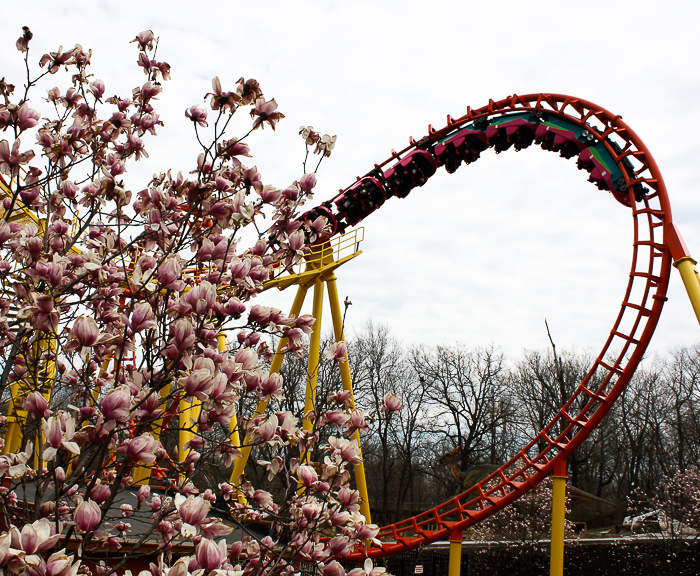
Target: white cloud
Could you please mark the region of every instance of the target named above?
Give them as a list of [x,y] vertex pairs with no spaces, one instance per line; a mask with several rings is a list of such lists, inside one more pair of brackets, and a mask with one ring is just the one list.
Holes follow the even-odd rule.
[[[578,95],[622,115],[652,149],[667,183],[675,218],[692,252],[700,253],[700,195],[696,194],[699,116],[695,106],[700,74],[694,60],[700,49],[695,29],[700,7],[677,0],[660,4],[634,1],[560,4],[555,11],[512,0],[491,3],[488,11],[472,2],[342,2],[302,0],[293,3],[274,1],[258,4],[239,2],[64,3],[43,13],[31,2],[4,5],[0,42],[4,55],[2,76],[21,85],[21,61],[13,46],[23,24],[35,31],[34,55],[79,42],[94,49],[94,72],[106,81],[108,92],[126,92],[143,81],[130,41],[139,30],[151,28],[162,37],[158,55],[173,65],[173,78],[161,98],[162,134],[150,147],[151,159],[134,170],[134,186],[168,167],[189,171],[198,153],[183,110],[201,101],[216,74],[229,87],[241,76],[256,77],[287,117],[273,134],[266,130],[253,138],[254,162],[268,181],[282,187],[300,176],[303,147],[296,131],[302,123],[339,136],[334,156],[321,168],[318,201],[324,200],[397,150],[426,133],[427,125],[442,126],[448,113],[454,116],[509,94],[548,91]],[[600,348],[617,314],[629,268],[631,220],[623,208],[588,183],[574,165],[535,149],[520,153],[488,154],[474,166],[464,167],[454,176],[439,175],[404,201],[394,199],[366,221],[365,253],[338,272],[341,299],[347,293],[354,302],[347,319],[359,327],[368,315],[393,325],[397,334],[411,341],[463,341],[470,345],[493,342],[510,352],[547,346],[544,316],[561,345]],[[678,279],[674,275],[666,308],[651,349],[657,351],[698,340],[698,327]],[[292,295],[274,293],[273,304],[287,307]]]

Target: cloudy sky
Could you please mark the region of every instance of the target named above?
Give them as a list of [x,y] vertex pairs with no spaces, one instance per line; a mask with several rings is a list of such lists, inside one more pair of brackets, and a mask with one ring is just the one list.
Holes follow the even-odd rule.
[[[486,2],[340,0],[160,2],[98,1],[48,3],[29,0],[4,4],[1,25],[2,75],[19,86],[22,82],[21,59],[13,46],[23,24],[32,28],[34,58],[61,45],[93,48],[93,74],[105,81],[108,93],[127,94],[143,81],[130,40],[141,30],[151,29],[160,37],[159,57],[172,65],[173,77],[161,98],[160,113],[166,124],[149,147],[150,157],[133,171],[132,188],[139,189],[153,172],[192,169],[197,152],[185,108],[202,102],[214,75],[230,90],[240,76],[256,78],[286,116],[275,133],[258,131],[251,142],[254,159],[266,182],[282,187],[300,176],[304,147],[297,130],[304,124],[339,137],[332,157],[320,166],[317,201],[325,200],[408,143],[409,136],[422,137],[430,124],[442,128],[448,113],[457,118],[472,108],[514,93],[552,92],[579,96],[621,115],[648,145],[664,176],[677,222],[692,254],[700,254],[700,195],[697,184],[700,114],[695,98],[700,91],[699,42],[700,4],[675,0],[662,3],[640,0],[534,3],[511,0]],[[340,293],[353,301],[347,317],[348,331],[359,330],[368,318],[389,324],[396,336],[408,342],[499,346],[509,355],[548,346],[545,317],[559,346],[598,352],[610,330],[625,289],[631,255],[632,223],[630,212],[588,182],[575,165],[534,146],[522,152],[488,153],[477,163],[448,176],[442,171],[404,200],[393,199],[366,221],[362,255],[338,271]],[[678,277],[674,275],[667,305],[649,355],[699,341],[700,332]],[[260,302],[288,309],[292,294],[267,293]]]

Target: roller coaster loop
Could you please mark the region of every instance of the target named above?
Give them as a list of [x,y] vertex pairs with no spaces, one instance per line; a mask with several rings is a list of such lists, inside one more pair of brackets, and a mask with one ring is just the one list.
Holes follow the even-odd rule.
[[302,215],[309,221],[325,215],[334,235],[360,222],[394,196],[405,198],[413,188],[421,186],[443,165],[451,174],[463,163],[475,162],[487,147],[499,152],[514,147],[517,151],[534,143],[567,159],[575,158],[579,169],[589,172],[589,181],[631,210],[634,235],[629,279],[617,317],[594,363],[571,397],[552,420],[528,444],[490,476],[451,500],[413,517],[381,528],[374,542],[350,555],[354,559],[394,554],[440,540],[454,539],[454,535],[507,506],[553,473],[594,430],[630,381],[651,339],[665,301],[672,263],[678,268],[700,322],[700,283],[691,257],[674,223],[666,189],[658,168],[648,149],[622,118],[586,100],[557,94],[532,94],[493,101],[456,119],[448,116],[446,126],[438,130],[429,125],[428,134],[399,152],[392,151],[391,157],[331,199]]

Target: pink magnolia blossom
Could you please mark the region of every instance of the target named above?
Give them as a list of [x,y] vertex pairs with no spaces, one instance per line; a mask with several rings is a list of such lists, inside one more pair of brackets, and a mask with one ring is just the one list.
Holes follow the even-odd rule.
[[207,112],[199,106],[194,105],[189,108],[185,111],[185,116],[190,119],[194,123],[199,126],[204,127],[208,126],[207,120]]
[[330,156],[333,149],[338,136],[323,135],[321,139],[317,141],[316,146],[315,153],[319,154],[323,154],[324,158]]
[[339,410],[333,410],[325,413],[326,418],[328,422],[335,425],[340,429],[342,429],[350,418],[350,416],[344,412]]
[[143,51],[148,50],[152,50],[154,43],[156,39],[154,34],[151,30],[147,30],[138,34],[132,42],[137,42],[139,46],[139,49]]
[[254,349],[248,348],[243,348],[236,353],[235,360],[237,363],[241,364],[241,368],[244,370],[250,370],[254,369],[257,365],[259,360],[257,354]]
[[0,173],[7,174],[14,177],[19,171],[19,166],[26,164],[36,155],[31,150],[23,153],[18,152],[21,145],[20,139],[15,139],[11,152],[7,139],[0,141]]
[[359,464],[362,461],[360,448],[356,440],[350,440],[342,438],[331,437],[328,442],[333,456],[338,457],[343,461],[347,462],[353,465]]
[[157,278],[164,290],[172,290],[180,293],[184,288],[184,283],[180,279],[182,272],[181,266],[178,257],[169,257],[163,262],[158,270]]
[[102,80],[96,79],[90,85],[90,92],[99,100],[104,94],[106,88],[104,83]]
[[95,345],[100,335],[100,331],[98,326],[94,319],[90,317],[80,316],[75,322],[71,331],[72,334],[78,344],[84,347],[91,347]]
[[221,540],[218,544],[212,540],[204,538],[198,544],[195,551],[195,556],[199,566],[208,572],[218,569],[226,557],[226,544],[225,540]]
[[240,95],[235,92],[225,92],[222,90],[221,83],[218,77],[215,77],[212,81],[212,85],[213,93],[209,93],[204,97],[212,96],[210,103],[211,110],[233,110],[241,100]]
[[299,477],[300,482],[307,488],[311,487],[314,483],[318,481],[318,475],[316,471],[312,466],[306,465],[302,465],[297,469],[297,473]]
[[230,156],[243,156],[250,157],[250,149],[248,145],[244,143],[240,142],[235,137],[222,145],[222,149]]
[[92,532],[100,523],[102,514],[98,505],[94,500],[89,499],[80,503],[76,508],[74,514],[74,520],[78,529],[83,532]]
[[346,406],[350,405],[352,398],[352,393],[348,390],[344,390],[344,391],[332,394],[329,395],[328,400],[330,402],[332,402]]
[[176,494],[174,501],[178,514],[184,524],[183,528],[187,533],[191,532],[196,533],[198,526],[202,524],[208,515],[211,505],[208,501],[201,497],[190,495],[186,497],[181,494]]
[[[22,528],[20,535],[21,545],[21,549],[28,555],[33,555],[39,552],[52,548],[61,536],[55,533],[55,528],[48,519],[41,519],[29,524],[25,524]],[[33,560],[38,559],[38,557],[31,559]]]
[[[374,567],[372,559],[367,558],[364,563],[363,568],[356,568],[349,572],[347,576],[378,576],[386,572],[386,569],[382,567]],[[368,532],[366,529],[364,532]],[[364,539],[370,539],[369,537]]]
[[294,323],[296,327],[300,328],[305,334],[310,334],[313,330],[312,326],[313,326],[315,322],[315,318],[310,315],[302,315],[295,319]]
[[344,341],[340,341],[332,344],[327,351],[325,357],[327,361],[334,360],[338,362],[347,362],[347,345]]
[[171,325],[171,334],[172,338],[171,342],[175,344],[179,352],[181,352],[193,345],[196,339],[194,332],[194,328],[189,320],[185,319],[180,319]]
[[254,167],[244,170],[242,177],[242,181],[245,187],[247,193],[252,187],[256,192],[261,192],[264,186],[262,182],[262,178],[255,165]]
[[348,430],[351,433],[357,430],[362,432],[366,432],[369,430],[369,426],[366,424],[364,415],[361,411],[357,410],[353,410],[350,416],[350,420]]
[[156,453],[160,447],[160,443],[150,433],[146,432],[135,438],[126,441],[116,450],[125,454],[127,458],[133,462],[142,462],[145,464],[152,464],[156,459]]
[[299,420],[290,412],[277,412],[276,414],[279,424],[279,435],[284,439],[294,436],[298,431]]
[[392,413],[400,411],[403,407],[400,398],[393,394],[389,393],[384,396],[383,403],[381,410],[384,412]]
[[277,102],[273,99],[266,102],[264,98],[261,97],[256,99],[255,103],[255,107],[251,112],[251,116],[255,118],[253,125],[253,129],[260,127],[264,127],[264,123],[267,122],[275,130],[275,125],[284,115],[276,111],[277,109]]
[[93,488],[90,492],[90,499],[101,505],[103,503],[107,500],[111,494],[111,490],[109,486],[98,483]]
[[281,191],[273,186],[265,185],[262,191],[259,192],[260,197],[264,203],[273,204],[279,201],[282,195]]
[[73,556],[67,556],[64,550],[53,553],[46,562],[46,576],[75,576],[78,572],[81,562],[80,560],[73,562]]
[[305,175],[300,179],[299,183],[303,191],[308,193],[316,186],[317,180],[316,176],[313,172]]
[[16,41],[16,45],[17,49],[21,52],[27,52],[28,48],[28,44],[33,37],[33,34],[27,25],[22,27],[23,32],[22,36]]
[[312,146],[320,139],[320,134],[316,132],[312,126],[300,126],[299,133],[307,146]]
[[[363,540],[373,540],[379,531],[379,527],[373,524],[366,524],[358,526],[356,531],[357,537]],[[380,573],[384,571],[383,567],[382,569],[376,569],[367,572],[368,576],[372,576],[374,574]],[[365,562],[365,566],[367,566],[367,562]],[[378,540],[376,543],[379,544]]]
[[42,424],[46,440],[45,447],[42,458],[48,462],[54,459],[58,450],[62,448],[76,455],[80,453],[80,449],[77,443],[72,440],[75,433],[75,420],[70,416],[64,413],[60,413],[55,416],[43,420]]
[[37,125],[40,118],[39,112],[28,107],[26,103],[17,110],[17,125],[22,132]]
[[137,493],[137,498],[138,502],[146,502],[150,496],[151,490],[149,485],[142,485],[139,489]]
[[283,394],[283,381],[282,376],[278,373],[274,373],[262,379],[259,389],[260,395],[265,398],[281,398]]
[[[323,576],[346,576],[346,573],[342,565],[335,560],[333,560],[323,566],[322,570]],[[335,554],[334,554],[336,556],[340,556]]]
[[179,382],[188,397],[194,396],[203,401],[207,399],[212,391],[214,386],[214,382],[213,378],[215,369],[213,361],[207,358],[197,358],[194,369],[186,376],[181,378]]
[[279,422],[276,415],[272,414],[260,425],[258,429],[258,433],[260,437],[263,441],[268,442],[274,438],[276,433]]
[[180,301],[182,305],[179,310],[184,314],[191,313],[199,315],[204,314],[210,310],[216,301],[216,292],[212,284],[207,281],[202,281],[200,284],[185,292]]
[[246,105],[253,103],[258,96],[262,95],[261,89],[257,80],[253,79],[244,80],[244,78],[240,78],[238,81],[237,92],[241,99],[243,104]]
[[47,418],[52,414],[48,407],[48,403],[45,397],[39,392],[35,391],[28,394],[24,401],[24,408],[30,413],[40,418]]
[[347,555],[352,552],[353,548],[348,537],[344,535],[335,536],[329,540],[328,546],[330,554],[335,557],[343,557]]
[[120,386],[110,391],[99,401],[99,407],[105,420],[113,420],[122,423],[126,422],[129,418],[130,414],[130,409],[132,394],[127,386]]
[[136,305],[132,314],[130,322],[131,327],[134,332],[139,332],[152,329],[156,327],[156,322],[152,307],[149,303],[145,302]]

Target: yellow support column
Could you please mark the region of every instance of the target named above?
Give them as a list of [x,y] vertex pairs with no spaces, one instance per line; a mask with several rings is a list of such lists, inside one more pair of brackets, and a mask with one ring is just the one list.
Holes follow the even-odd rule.
[[[238,428],[237,419],[237,414],[235,410],[234,410],[229,423],[229,433],[231,434],[231,438],[234,445],[239,446],[240,444],[240,436]],[[220,332],[217,336],[218,350],[220,352],[225,352],[227,348],[226,336],[224,332]]]
[[463,534],[461,530],[452,530],[449,539],[449,553],[448,576],[460,576],[461,570],[461,562],[463,538]]
[[[195,437],[192,429],[196,426],[190,421],[194,420],[196,422],[201,411],[201,401],[194,399],[186,400],[184,396],[179,400],[179,424],[178,447],[178,461],[181,463],[185,462],[186,458],[190,451],[190,448],[185,448],[185,444]],[[180,476],[185,477],[184,473]]]
[[564,563],[564,546],[566,499],[566,483],[567,479],[566,470],[566,460],[561,460],[556,463],[552,476],[552,508],[550,546],[550,576],[562,576]]
[[678,269],[698,322],[700,323],[700,280],[695,269],[696,261],[692,258],[688,256],[679,259],[674,262],[674,266]]
[[19,392],[19,381],[14,381],[11,386],[10,401],[8,411],[8,428],[5,437],[5,443],[3,450],[3,454],[18,452],[21,444],[21,432],[18,411],[19,409],[17,399]]
[[[316,392],[319,364],[321,333],[321,325],[323,304],[324,288],[324,281],[318,277],[314,284],[313,309],[312,314],[315,319],[313,330],[310,338],[308,364],[307,382],[305,398],[304,417],[302,425],[303,430],[310,431],[313,429],[313,423],[305,416],[308,412],[315,409],[316,401]],[[311,453],[307,450],[301,457],[302,462],[308,461]]]
[[[134,485],[137,486],[149,484],[152,474],[153,464],[143,465],[136,466],[132,476]],[[151,425],[150,430],[153,437],[157,440],[159,440],[163,429],[164,415],[162,415]],[[159,396],[164,410],[166,407],[165,401],[168,397],[171,389],[171,384],[168,384],[160,391]]]
[[[336,341],[345,341],[344,331],[335,275],[332,273],[327,282],[329,302],[334,329],[334,336]],[[360,493],[362,500],[360,504],[360,511],[365,517],[368,523],[371,523],[371,518],[367,485],[364,466],[362,462],[354,466],[355,477],[357,488]],[[347,353],[344,362],[339,363],[339,368],[343,390],[350,392],[350,410],[355,409],[352,381]],[[361,447],[359,431],[355,430],[352,437],[357,443]]]

